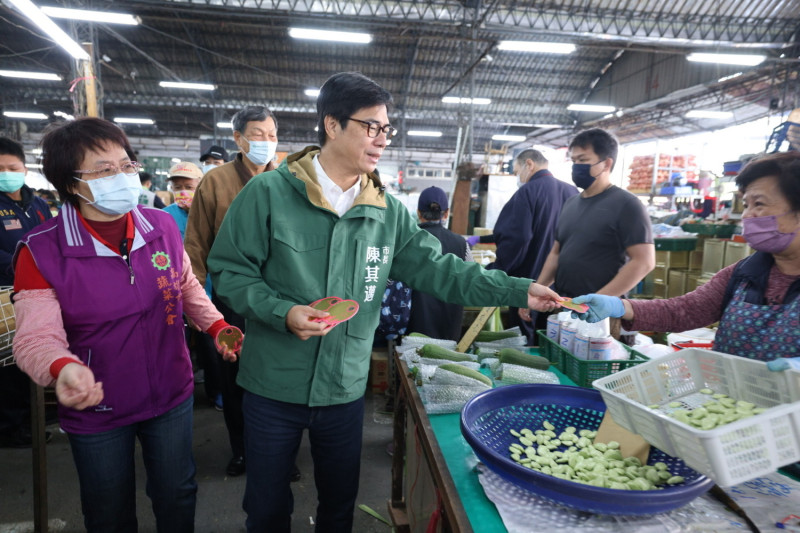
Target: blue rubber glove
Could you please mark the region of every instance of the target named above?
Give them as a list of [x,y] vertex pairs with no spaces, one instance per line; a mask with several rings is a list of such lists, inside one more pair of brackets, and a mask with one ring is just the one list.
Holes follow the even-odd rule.
[[472,247],[475,245],[479,243],[480,237],[481,236],[474,235],[466,238],[466,240],[469,246]]
[[609,317],[621,317],[625,314],[625,309],[621,299],[617,297],[595,294],[589,294],[574,298],[572,301],[577,304],[585,304],[589,305],[589,310],[582,314],[572,311],[572,317],[580,319],[590,323],[594,323],[599,322]]
[[800,370],[800,357],[789,358],[783,357],[785,358],[780,358],[767,362],[767,366],[769,370],[774,371],[784,371],[790,369]]

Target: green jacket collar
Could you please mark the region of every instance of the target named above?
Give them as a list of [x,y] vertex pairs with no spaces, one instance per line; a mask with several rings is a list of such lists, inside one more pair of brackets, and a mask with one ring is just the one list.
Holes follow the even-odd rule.
[[[333,207],[325,198],[315,172],[313,161],[314,156],[320,153],[320,148],[315,146],[308,146],[302,151],[289,155],[284,162],[289,173],[294,179],[290,179],[293,186],[299,191],[305,193],[310,202],[316,206],[330,211],[334,211]],[[385,188],[381,182],[377,169],[371,173],[361,176],[361,191],[354,201],[353,208],[362,205],[376,207],[382,209],[386,209]]]

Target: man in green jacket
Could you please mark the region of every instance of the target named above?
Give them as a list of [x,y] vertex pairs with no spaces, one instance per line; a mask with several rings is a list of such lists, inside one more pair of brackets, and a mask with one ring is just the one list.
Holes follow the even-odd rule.
[[[311,147],[287,157],[277,170],[255,176],[234,200],[219,231],[207,262],[218,296],[247,320],[247,335],[242,352],[238,382],[244,389],[245,444],[248,472],[244,502],[247,531],[289,532],[293,507],[289,475],[303,431],[308,429],[319,501],[315,530],[325,532],[351,532],[358,486],[365,393],[373,335],[378,322],[382,291],[390,277],[449,302],[473,306],[508,305],[548,311],[558,307],[558,295],[528,279],[512,278],[500,271],[489,271],[452,255],[441,255],[438,239],[420,228],[404,206],[385,192],[375,168],[395,129],[387,121],[391,95],[373,81],[358,73],[340,73],[329,78],[321,88],[317,103],[320,148]],[[314,320],[328,315],[307,305],[328,295],[357,301],[361,308],[351,320],[333,328]]]

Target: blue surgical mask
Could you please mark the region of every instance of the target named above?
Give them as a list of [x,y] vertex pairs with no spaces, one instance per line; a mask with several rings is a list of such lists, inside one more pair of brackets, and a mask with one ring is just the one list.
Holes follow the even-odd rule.
[[201,171],[202,171],[204,175],[209,171],[212,169],[217,168],[217,165],[209,164],[202,164],[201,167]]
[[4,172],[0,172],[0,192],[7,193],[11,193],[20,189],[24,184],[25,176],[25,172],[13,172],[8,171]]
[[580,188],[586,190],[595,182],[596,178],[591,173],[591,167],[601,163],[606,160],[602,160],[594,164],[584,164],[574,163],[572,166],[572,179],[575,185]]
[[133,210],[138,203],[142,188],[138,173],[131,174],[119,173],[112,176],[88,181],[74,178],[87,184],[95,201],[91,201],[79,194],[86,202],[107,215],[123,215]]
[[251,141],[246,139],[251,149],[245,154],[250,161],[259,166],[265,165],[274,158],[277,146],[277,142],[267,141]]

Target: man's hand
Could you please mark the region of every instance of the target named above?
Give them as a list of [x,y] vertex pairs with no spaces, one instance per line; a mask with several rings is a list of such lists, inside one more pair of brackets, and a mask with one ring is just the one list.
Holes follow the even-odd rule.
[[466,238],[466,240],[470,248],[475,246],[475,245],[479,243],[481,237],[477,235],[473,235]]
[[90,368],[78,363],[69,363],[63,367],[59,374],[55,387],[58,400],[64,406],[80,410],[97,405],[103,400],[104,396],[101,382],[95,382],[93,373]]
[[315,309],[309,306],[300,305],[296,305],[289,310],[286,317],[286,327],[301,340],[306,340],[314,336],[324,336],[330,331],[331,327],[322,322],[313,321],[314,318],[323,318],[329,316],[329,313]]
[[557,293],[546,287],[534,282],[529,286],[528,293],[528,308],[541,312],[548,312],[560,307],[559,303],[560,299]]
[[526,322],[531,322],[531,314],[530,309],[524,308],[519,308],[518,311],[518,315],[520,319]]

